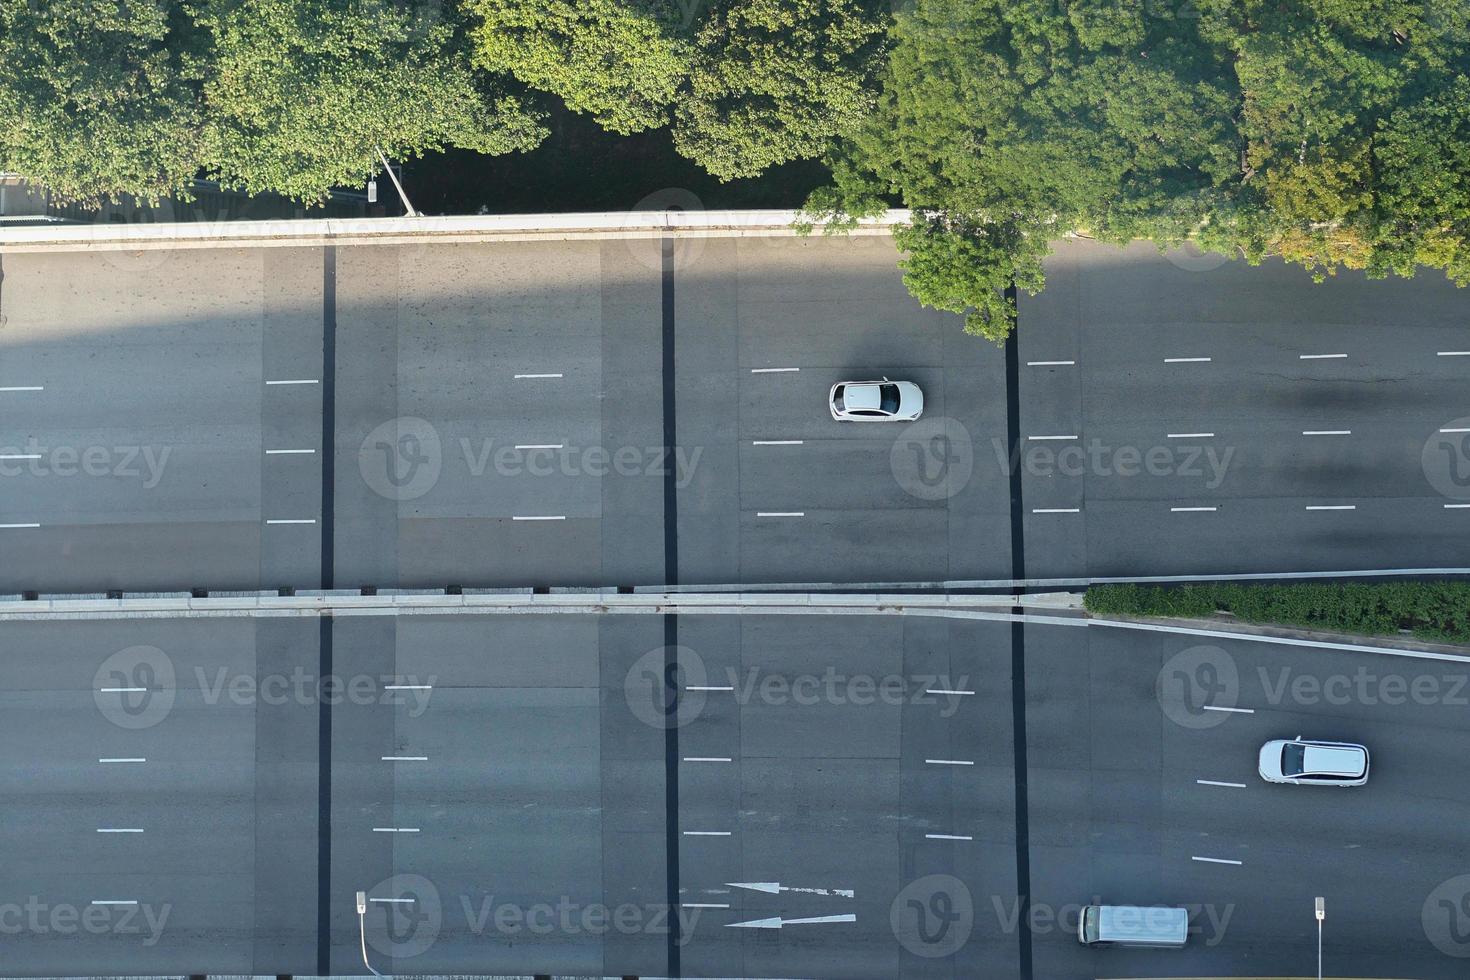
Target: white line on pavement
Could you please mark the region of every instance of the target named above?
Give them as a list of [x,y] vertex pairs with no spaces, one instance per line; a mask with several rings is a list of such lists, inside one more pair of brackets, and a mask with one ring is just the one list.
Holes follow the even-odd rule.
[[731,832],[727,831],[683,831],[683,836],[716,837],[727,837],[731,836]]
[[1215,512],[1218,508],[1215,506],[1192,506],[1188,507],[1170,507],[1171,512],[1179,513],[1192,512]]
[[1027,366],[1075,366],[1076,360],[1041,360],[1039,361],[1028,361]]
[[373,827],[372,832],[393,833],[419,833],[420,829],[416,828],[380,827]]
[[1350,435],[1352,430],[1303,430],[1302,436],[1335,436]]
[[757,512],[757,517],[764,518],[796,518],[805,517],[804,512]]
[[144,687],[105,687],[99,689],[99,693],[140,693],[149,690]]
[[1032,514],[1063,514],[1080,513],[1080,508],[1032,508]]
[[97,833],[110,834],[128,834],[137,833],[141,834],[145,831],[141,828],[97,828]]
[[514,447],[517,451],[530,450],[560,450],[565,448],[565,444],[519,444]]
[[728,757],[684,757],[682,761],[692,763],[727,763],[732,762],[732,758]]
[[1463,509],[1470,508],[1470,503],[1448,503],[1443,505],[1445,509]]
[[31,529],[40,528],[40,523],[7,523],[5,524],[0,524],[0,529]]
[[432,685],[385,685],[384,690],[432,690]]
[[928,695],[973,695],[976,693],[972,690],[957,690],[931,689],[924,692]]
[[804,445],[804,440],[755,440],[752,444],[756,446],[781,446]]
[[1470,351],[1443,351],[1437,352],[1437,356],[1445,357],[1454,356],[1470,356]]
[[92,900],[90,904],[100,906],[135,906],[139,904],[136,900]]
[[268,525],[312,525],[316,524],[316,519],[269,519],[264,522]]
[[35,392],[44,390],[44,386],[5,386],[0,388],[0,392]]
[[1210,357],[1177,357],[1173,358],[1165,358],[1163,363],[1206,363],[1212,360]]
[[1231,788],[1246,788],[1246,784],[1241,783],[1217,781],[1204,779],[1197,779],[1196,782],[1201,785]]
[[515,374],[513,379],[557,379],[565,377],[562,373],[528,373],[524,374]]
[[382,761],[398,762],[419,761],[428,761],[428,756],[383,756]]
[[1333,353],[1331,354],[1305,354],[1299,355],[1299,359],[1304,360],[1333,359],[1344,359],[1349,356],[1345,353]]
[[413,898],[371,898],[370,901],[375,903],[392,904],[413,904],[416,900]]
[[268,380],[264,383],[269,386],[306,385],[314,385],[319,383],[319,379],[288,379],[284,380]]
[[964,766],[973,766],[975,762],[968,760],[934,759],[925,759],[925,764]]
[[1308,511],[1352,511],[1356,509],[1356,505],[1308,505],[1304,508]]
[[42,458],[42,454],[0,454],[0,460],[37,460]]
[[939,840],[964,841],[972,841],[974,836],[966,835],[934,834],[925,834],[926,839]]
[[1030,441],[1071,441],[1080,438],[1078,435],[1031,435],[1026,438]]
[[1228,865],[1241,865],[1243,861],[1231,859],[1225,859],[1196,856],[1192,856],[1191,860],[1196,862],[1209,863]]
[[566,520],[566,515],[517,515],[512,517],[512,521],[561,521]]
[[315,449],[269,449],[265,451],[266,455],[308,455],[317,453]]
[[751,373],[757,374],[770,373],[795,373],[801,370],[799,367],[783,367],[781,368],[767,368],[751,369]]
[[98,760],[99,763],[106,764],[131,763],[145,763],[147,758],[139,757],[130,757],[128,758],[102,758]]
[[1198,438],[1214,438],[1215,432],[1196,432],[1194,433],[1171,433],[1167,434],[1167,438],[1175,439]]
[[1255,713],[1254,709],[1243,708],[1211,705],[1204,705],[1201,709],[1213,711],[1233,713],[1251,714]]
[[726,909],[730,908],[730,904],[710,903],[681,903],[681,907],[685,908],[708,909]]
[[1470,433],[1470,427],[1450,427],[1448,428],[1441,428],[1439,432],[1444,434],[1465,433]]
[[723,692],[734,692],[734,686],[711,686],[703,685],[701,686],[691,685],[686,687],[686,691]]

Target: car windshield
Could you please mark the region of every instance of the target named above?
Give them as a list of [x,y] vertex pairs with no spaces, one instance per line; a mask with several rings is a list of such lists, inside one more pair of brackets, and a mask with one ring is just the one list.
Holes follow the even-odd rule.
[[880,387],[881,397],[881,408],[884,413],[889,415],[898,413],[900,401],[898,386],[891,384],[885,384]]
[[840,412],[845,411],[846,406],[844,401],[845,387],[839,386],[834,394],[833,401],[836,410]]
[[1295,743],[1288,743],[1283,747],[1282,762],[1282,773],[1286,776],[1296,776],[1301,774],[1304,769],[1305,746]]

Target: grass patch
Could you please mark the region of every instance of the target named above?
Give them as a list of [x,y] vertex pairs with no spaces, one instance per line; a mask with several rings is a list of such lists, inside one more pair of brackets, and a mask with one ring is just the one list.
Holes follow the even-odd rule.
[[1406,629],[1422,640],[1470,644],[1470,582],[1452,581],[1427,582],[1355,583],[1310,583],[1271,585],[1212,583],[1173,586],[1103,585],[1087,589],[1084,607],[1093,614],[1153,617],[1204,618],[1226,611],[1244,622],[1369,635],[1391,635]]

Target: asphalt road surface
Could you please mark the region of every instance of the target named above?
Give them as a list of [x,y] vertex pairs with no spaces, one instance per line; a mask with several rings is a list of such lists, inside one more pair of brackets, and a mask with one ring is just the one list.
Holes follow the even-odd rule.
[[[886,238],[820,238],[550,243],[5,255],[0,390],[0,593],[138,590],[953,581],[1012,577],[1010,470],[1020,469],[1026,575],[1063,577],[1467,566],[1462,530],[1470,516],[1469,296],[1435,275],[1376,283],[1348,273],[1317,286],[1303,271],[1078,242],[1058,245],[1044,294],[1022,298],[1015,372],[998,346],[962,334],[955,317],[921,309],[905,292]],[[835,381],[912,378],[926,390],[926,419],[912,425],[834,423],[825,403]],[[1012,397],[1020,443],[1006,442]]]
[[[1025,780],[1017,779],[1011,626],[921,617],[486,615],[288,619],[0,622],[10,677],[0,697],[0,946],[10,975],[363,973],[353,893],[369,893],[368,954],[381,972],[666,976],[672,952],[684,977],[930,978],[1310,974],[1316,947],[1312,897],[1326,897],[1326,972],[1423,978],[1460,977],[1469,946],[1470,871],[1459,768],[1470,745],[1465,666],[1259,643],[1201,641],[1131,630],[1029,625],[1024,630]],[[1264,785],[1253,769],[1264,740],[1295,735],[1363,741],[1374,757],[1369,785],[1350,790]],[[1189,905],[1194,933],[1183,953],[1083,949],[1074,938],[1076,908],[1088,902]],[[680,651],[678,727],[666,730],[659,698],[669,629]]]

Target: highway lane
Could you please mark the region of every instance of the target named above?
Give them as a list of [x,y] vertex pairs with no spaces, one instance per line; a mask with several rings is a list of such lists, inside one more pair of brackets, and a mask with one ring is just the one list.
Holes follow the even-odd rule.
[[1161,254],[1143,243],[1120,251],[1079,242],[1062,244],[1048,264],[1049,289],[1021,303],[1021,421],[1036,457],[1023,457],[1029,574],[1101,576],[1464,566],[1461,538],[1470,497],[1470,449],[1466,403],[1466,329],[1470,298],[1439,276],[1376,282],[1348,273],[1316,286],[1306,273],[1275,262],[1256,267]]

